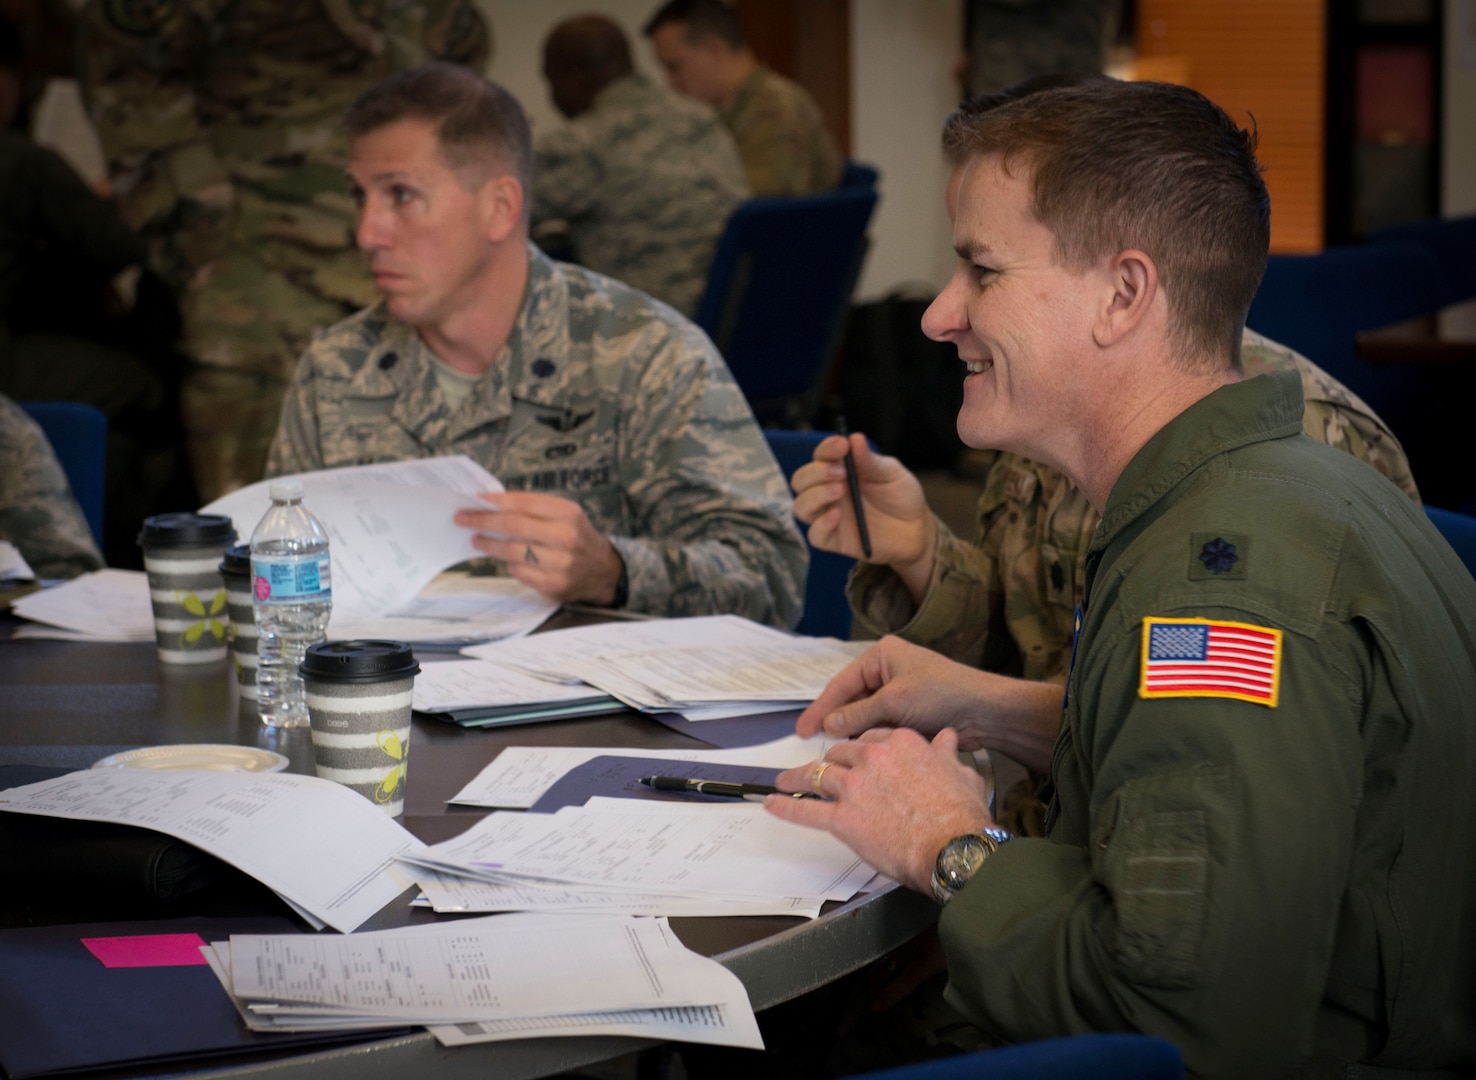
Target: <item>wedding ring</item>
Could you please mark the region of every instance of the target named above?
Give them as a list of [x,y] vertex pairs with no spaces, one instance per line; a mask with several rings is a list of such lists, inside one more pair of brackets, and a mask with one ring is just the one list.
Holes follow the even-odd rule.
[[526,546],[524,558],[526,563],[533,565],[539,565],[539,561],[534,550],[531,545]]
[[821,786],[821,782],[825,772],[833,763],[822,759],[816,766],[812,772],[809,785],[812,791],[818,794],[824,794]]

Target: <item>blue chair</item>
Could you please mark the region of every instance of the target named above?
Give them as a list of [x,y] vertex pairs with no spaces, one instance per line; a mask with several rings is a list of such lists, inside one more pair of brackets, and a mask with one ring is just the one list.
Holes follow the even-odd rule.
[[97,544],[102,547],[103,518],[107,449],[107,417],[98,407],[82,403],[25,401],[17,403],[41,428],[54,450]]
[[753,199],[739,205],[726,223],[695,318],[718,347],[759,420],[769,426],[794,426],[810,416],[841,334],[850,298],[866,249],[866,230],[878,198],[874,188],[842,188],[813,195]]
[[865,1074],[857,1080],[1181,1080],[1185,1071],[1179,1050],[1162,1038],[1137,1034],[1091,1034],[1050,1039],[999,1049],[940,1059]]
[[1468,570],[1476,577],[1476,518],[1452,511],[1426,505],[1425,510],[1431,521],[1465,564]]
[[1438,452],[1431,442],[1428,421],[1434,401],[1429,374],[1407,365],[1374,365],[1357,356],[1357,334],[1434,313],[1448,294],[1447,279],[1428,247],[1411,240],[1331,247],[1316,255],[1272,255],[1246,321],[1253,329],[1306,355],[1369,404],[1399,437],[1419,479],[1422,464],[1438,464]]
[[1440,306],[1463,302],[1476,297],[1476,214],[1457,218],[1430,218],[1389,226],[1372,233],[1368,239],[1373,243],[1416,242],[1427,248],[1435,258],[1447,280],[1448,290]]
[[[852,615],[845,593],[846,579],[856,560],[810,546],[810,563],[806,585],[804,614],[797,628],[799,633],[811,636],[830,636],[845,640],[850,638]],[[826,432],[765,430],[764,435],[786,479],[812,458],[815,446],[831,433]]]
[[879,179],[879,170],[873,166],[846,158],[841,180],[838,187],[843,188],[875,188]]

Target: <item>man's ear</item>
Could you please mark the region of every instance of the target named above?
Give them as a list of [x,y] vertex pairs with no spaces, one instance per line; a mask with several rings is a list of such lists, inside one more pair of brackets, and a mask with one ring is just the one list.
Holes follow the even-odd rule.
[[488,241],[499,242],[506,240],[522,224],[525,193],[522,184],[513,176],[501,175],[489,178],[479,193],[485,230]]
[[1139,250],[1128,249],[1113,257],[1107,265],[1106,276],[1107,287],[1103,291],[1103,300],[1093,324],[1093,336],[1098,346],[1105,347],[1116,344],[1130,335],[1144,320],[1158,298],[1159,284],[1157,268],[1151,257]]

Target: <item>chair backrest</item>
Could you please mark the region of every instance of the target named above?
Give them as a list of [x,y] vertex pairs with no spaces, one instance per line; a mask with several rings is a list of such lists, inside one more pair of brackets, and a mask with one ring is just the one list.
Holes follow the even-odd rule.
[[[799,633],[811,636],[827,636],[848,639],[851,631],[852,615],[845,593],[846,580],[855,560],[811,547],[809,571],[806,584],[804,614],[797,628]],[[787,481],[798,468],[812,459],[815,446],[831,433],[826,432],[765,430],[764,435]]]
[[1025,1043],[998,1049],[933,1060],[862,1075],[858,1080],[1040,1080],[1047,1077],[1053,1080],[1181,1080],[1185,1072],[1180,1051],[1162,1038],[1138,1034],[1086,1034]]
[[874,188],[842,188],[813,195],[754,199],[739,205],[726,224],[695,319],[714,341],[761,421],[779,415],[778,403],[814,396],[838,343],[846,311],[866,248],[866,230],[878,198]]
[[107,448],[107,417],[98,407],[82,403],[22,401],[19,405],[41,428],[54,450],[97,544],[102,547],[104,498]]
[[1448,289],[1441,306],[1457,303],[1476,298],[1476,214],[1452,218],[1429,218],[1389,226],[1372,233],[1369,241],[1381,243],[1405,241],[1418,243],[1426,247],[1435,258],[1446,278]]
[[879,172],[877,168],[868,164],[852,160],[846,159],[841,180],[838,187],[843,188],[875,188],[879,179]]
[[1462,560],[1472,575],[1476,578],[1476,517],[1425,505],[1426,514]]
[[1246,323],[1253,329],[1304,354],[1369,404],[1393,430],[1413,460],[1421,454],[1430,401],[1428,375],[1405,366],[1372,364],[1357,358],[1357,334],[1433,313],[1449,290],[1443,272],[1427,247],[1411,240],[1332,247],[1314,255],[1271,255],[1262,282],[1249,311]]

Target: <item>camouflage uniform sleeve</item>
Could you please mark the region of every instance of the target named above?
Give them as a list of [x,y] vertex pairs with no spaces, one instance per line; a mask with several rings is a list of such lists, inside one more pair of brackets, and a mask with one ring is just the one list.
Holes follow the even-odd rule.
[[730,612],[779,627],[793,627],[801,617],[808,552],[793,520],[787,485],[741,393],[709,341],[693,325],[675,329],[645,372],[629,421],[627,496],[631,505],[636,537],[610,537],[626,566],[629,609],[674,616]]
[[315,343],[301,359],[285,395],[277,429],[271,443],[264,475],[268,478],[324,469],[318,426],[315,376],[316,372],[315,357],[322,345]]
[[852,571],[846,591],[858,623],[852,635],[862,638],[893,634],[974,667],[981,667],[994,618],[990,613],[1000,610],[1001,600],[995,556],[983,546],[963,541],[939,520],[933,572],[926,594],[916,608],[903,582],[888,566],[859,563]]
[[15,403],[0,397],[0,537],[13,543],[40,578],[70,578],[105,565],[84,517],[71,492],[65,476],[41,429]]
[[570,124],[564,124],[540,136],[536,143],[533,186],[532,222],[536,224],[550,220],[577,218],[590,212],[596,204],[601,188],[601,179],[598,161],[585,133]]

